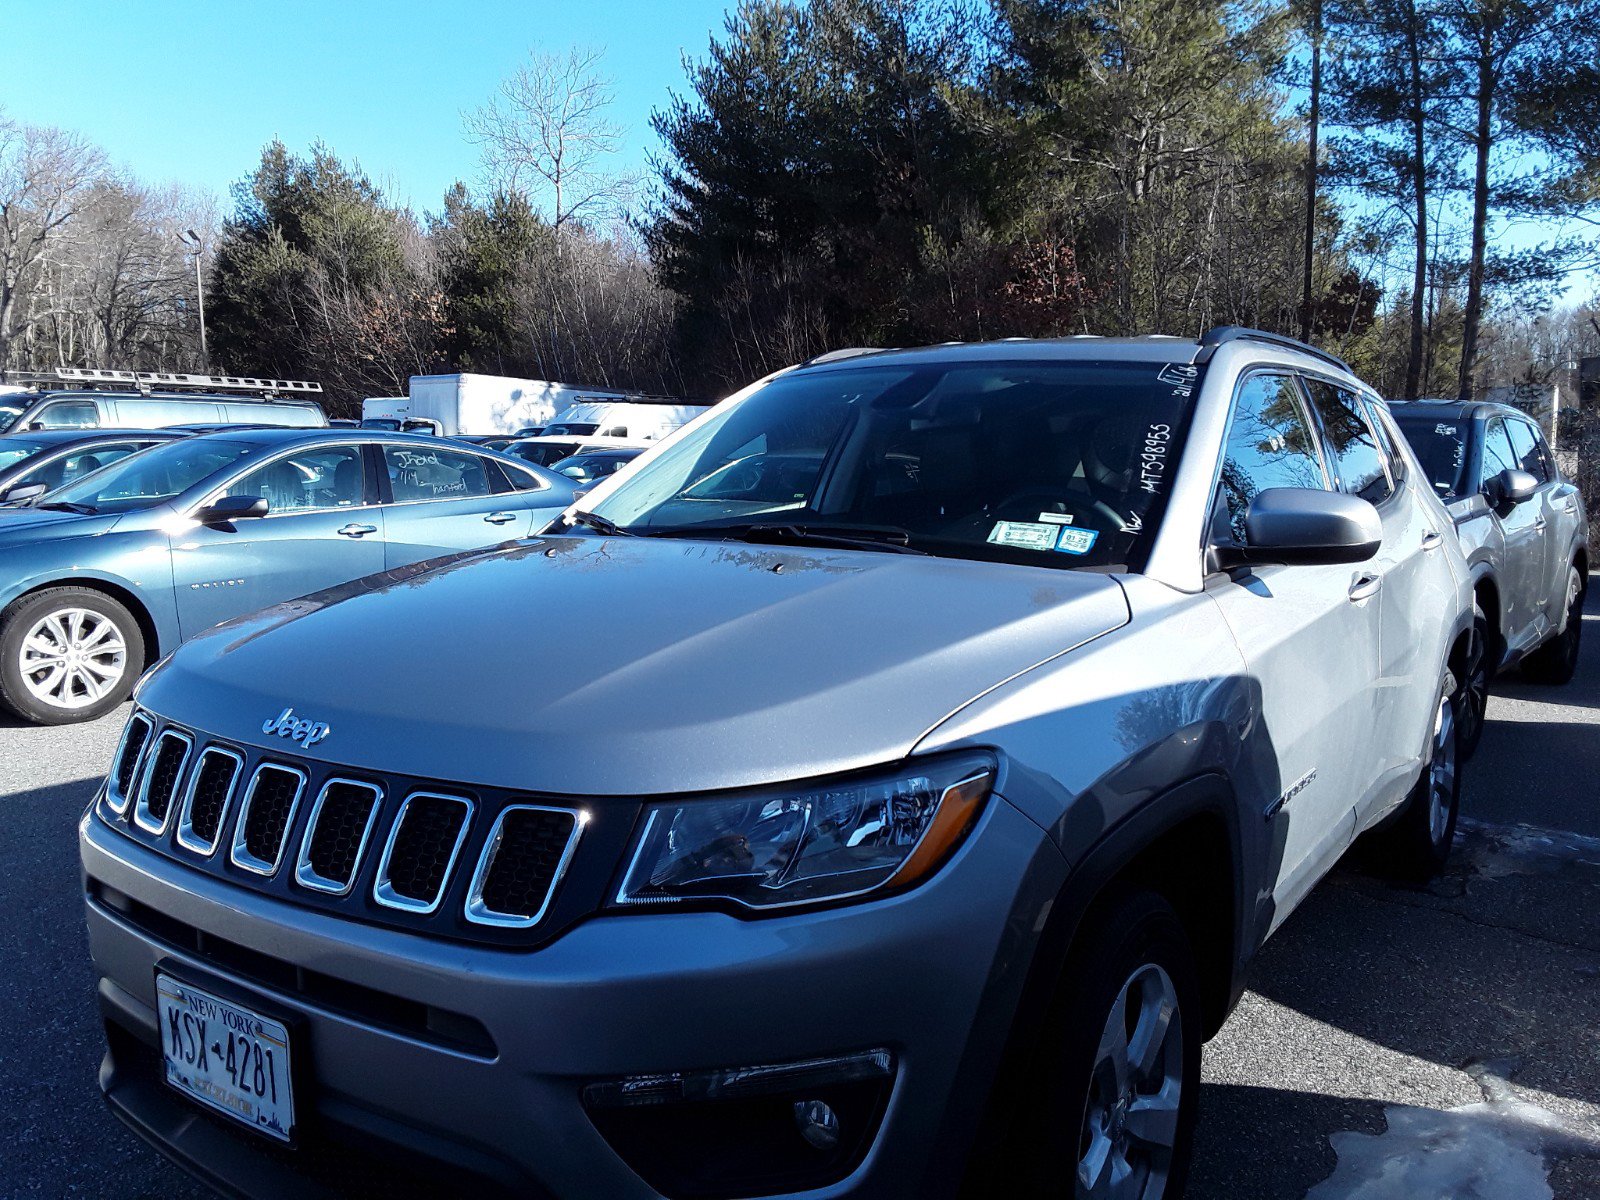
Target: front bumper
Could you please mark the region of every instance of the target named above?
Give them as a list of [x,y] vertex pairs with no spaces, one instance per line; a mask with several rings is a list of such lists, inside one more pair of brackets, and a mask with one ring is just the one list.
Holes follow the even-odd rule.
[[[641,1197],[657,1195],[600,1134],[583,1107],[584,1085],[625,1076],[788,1062],[886,1046],[895,1055],[896,1075],[881,1124],[859,1167],[811,1196],[938,1196],[956,1190],[1020,994],[1042,915],[1062,884],[1066,867],[1040,829],[996,795],[958,854],[931,880],[903,896],[823,911],[750,920],[714,913],[652,912],[590,918],[535,952],[456,944],[347,921],[230,885],[153,853],[88,815],[80,828],[88,926],[109,1047],[100,1080],[113,1109],[148,1140],[222,1190],[250,1196],[305,1195],[329,1144],[347,1169],[355,1148],[375,1149],[375,1170],[412,1156],[476,1194],[493,1185],[523,1195]],[[298,1092],[308,1145],[282,1152],[195,1109],[160,1084],[154,985],[157,964],[254,994],[304,1018],[298,1050],[309,1086]],[[334,1194],[355,1193],[348,1177],[327,1184]],[[414,1183],[425,1177],[407,1164],[401,1174]]]

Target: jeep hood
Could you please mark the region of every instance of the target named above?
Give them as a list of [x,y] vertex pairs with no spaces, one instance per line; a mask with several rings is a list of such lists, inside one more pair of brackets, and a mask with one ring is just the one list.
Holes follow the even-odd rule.
[[[823,551],[650,539],[560,537],[463,555],[375,576],[230,622],[188,643],[143,684],[138,699],[158,713],[217,735],[351,767],[572,795],[644,794],[695,791],[805,778],[900,759],[932,727],[994,685],[1127,622],[1128,603],[1114,578],[1090,573],[876,552]],[[330,731],[309,749],[262,732],[285,709]]]

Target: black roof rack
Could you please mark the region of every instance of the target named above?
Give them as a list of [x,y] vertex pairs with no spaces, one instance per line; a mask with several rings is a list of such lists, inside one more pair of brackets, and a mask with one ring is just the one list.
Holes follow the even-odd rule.
[[1336,356],[1299,340],[1287,336],[1236,325],[1211,328],[1199,339],[1200,353],[1197,357],[1200,362],[1206,360],[1222,345],[1238,340],[1248,340],[1262,342],[1303,353],[1322,360],[1346,372],[1353,373],[1348,364]]

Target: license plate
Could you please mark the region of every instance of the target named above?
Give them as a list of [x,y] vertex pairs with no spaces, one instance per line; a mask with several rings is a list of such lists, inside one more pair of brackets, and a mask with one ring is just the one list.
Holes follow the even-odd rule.
[[157,974],[157,996],[166,1082],[181,1092],[259,1132],[285,1142],[291,1141],[294,1123],[288,1030],[283,1024],[170,977]]

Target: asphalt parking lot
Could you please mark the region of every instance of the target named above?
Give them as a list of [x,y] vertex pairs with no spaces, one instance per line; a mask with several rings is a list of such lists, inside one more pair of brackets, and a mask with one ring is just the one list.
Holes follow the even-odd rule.
[[[1480,752],[1467,771],[1464,832],[1448,873],[1425,888],[1401,888],[1364,871],[1354,858],[1324,883],[1264,950],[1243,1003],[1206,1052],[1197,1163],[1189,1195],[1224,1200],[1527,1200],[1600,1196],[1600,589],[1591,589],[1583,664],[1572,686],[1542,690],[1510,677],[1498,685]],[[95,1081],[101,1041],[81,926],[74,828],[112,752],[123,714],[119,713],[92,725],[56,730],[0,724],[0,801],[7,819],[0,847],[0,1012],[0,1191],[8,1196],[185,1197],[206,1194],[123,1129],[102,1108]]]

